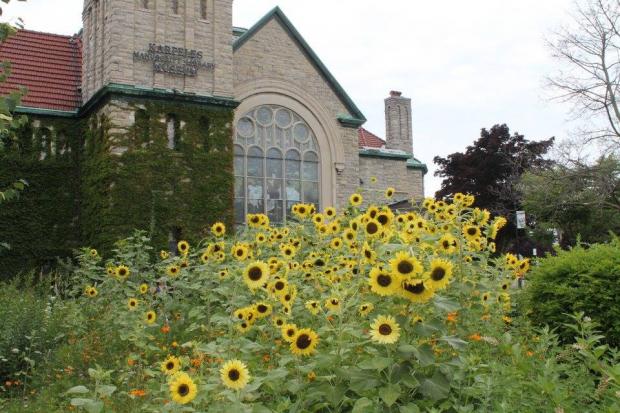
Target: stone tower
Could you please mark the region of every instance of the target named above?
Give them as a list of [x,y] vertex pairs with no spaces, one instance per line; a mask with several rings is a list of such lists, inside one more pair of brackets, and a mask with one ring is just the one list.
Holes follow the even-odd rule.
[[183,93],[231,98],[233,94],[232,39],[232,0],[84,0],[82,40],[83,44],[82,97],[84,104],[99,90],[108,84],[119,84],[151,89],[165,89]]
[[401,92],[397,91],[391,91],[389,97],[385,99],[386,138],[386,149],[400,150],[408,153],[412,153],[412,119],[411,121],[412,112],[411,99],[403,97]]

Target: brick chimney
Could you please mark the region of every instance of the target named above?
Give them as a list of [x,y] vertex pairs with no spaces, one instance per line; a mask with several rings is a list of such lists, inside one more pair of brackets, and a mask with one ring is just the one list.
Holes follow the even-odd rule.
[[413,149],[412,138],[412,119],[411,121],[412,112],[411,99],[403,97],[401,91],[391,91],[389,97],[385,99],[386,138],[386,148],[404,151],[411,154]]

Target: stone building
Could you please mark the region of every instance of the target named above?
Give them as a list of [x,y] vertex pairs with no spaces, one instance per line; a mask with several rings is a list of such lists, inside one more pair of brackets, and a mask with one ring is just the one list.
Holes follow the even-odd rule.
[[[243,221],[245,213],[264,212],[275,222],[284,222],[291,204],[308,201],[321,207],[345,205],[348,195],[362,187],[370,200],[388,185],[396,188],[395,201],[422,198],[425,165],[413,157],[411,101],[393,90],[385,101],[386,141],[362,128],[366,118],[279,8],[275,8],[249,29],[232,27],[232,0],[84,0],[82,31],[72,37],[21,30],[0,47],[0,59],[12,61],[12,74],[0,90],[4,93],[24,85],[28,90],[16,112],[28,115],[30,120],[0,166],[0,184],[17,177],[28,179],[37,190],[25,195],[19,206],[32,209],[49,240],[44,257],[83,242],[108,245],[134,228],[147,229],[156,240],[179,236],[198,238],[216,218],[230,223]],[[34,225],[5,210],[5,217],[14,222],[0,224],[0,229],[16,233]]]

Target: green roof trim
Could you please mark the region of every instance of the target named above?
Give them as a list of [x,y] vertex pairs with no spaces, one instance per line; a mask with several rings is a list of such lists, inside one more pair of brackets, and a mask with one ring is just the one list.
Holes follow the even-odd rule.
[[371,149],[367,148],[359,150],[359,155],[363,157],[371,157],[393,159],[408,160],[414,156],[409,153],[394,153],[388,152],[378,149]]
[[341,125],[345,127],[354,128],[356,129],[362,126],[366,121],[365,119],[361,119],[348,116],[344,115],[339,115],[337,118]]
[[356,119],[359,123],[358,127],[365,122],[366,118],[347,94],[342,87],[293,25],[280,8],[276,6],[255,24],[236,40],[233,44],[233,51],[237,50],[251,38],[272,19],[277,19],[283,26],[288,33],[296,42],[309,59],[326,80],[352,116],[352,119]]
[[143,87],[112,83],[105,86],[92,96],[86,104],[79,111],[80,115],[88,112],[102,99],[108,95],[117,95],[146,98],[150,99],[169,100],[191,103],[203,104],[234,109],[241,103],[233,99],[225,97],[200,95],[189,93],[185,93],[167,89]]
[[414,157],[413,157],[407,161],[407,168],[410,169],[415,169],[423,171],[423,175],[425,175],[428,173],[428,169],[426,165]]
[[43,116],[47,116],[61,118],[78,118],[78,110],[71,111],[67,111],[50,109],[31,107],[23,106],[17,106],[15,109],[15,113],[29,115]]
[[249,29],[240,27],[233,26],[232,33],[236,36],[240,36],[244,34]]

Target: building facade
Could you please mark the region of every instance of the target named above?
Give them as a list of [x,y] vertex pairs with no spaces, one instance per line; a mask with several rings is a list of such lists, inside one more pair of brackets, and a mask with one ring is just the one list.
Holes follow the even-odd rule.
[[[349,194],[361,188],[371,202],[387,185],[396,188],[395,201],[422,199],[425,165],[413,157],[411,101],[394,90],[385,101],[386,135],[385,141],[361,127],[366,118],[279,8],[274,9],[248,30],[232,26],[232,0],[84,0],[82,32],[72,37],[21,30],[0,47],[0,59],[12,61],[12,73],[1,92],[25,86],[28,90],[16,112],[26,114],[30,120],[3,161],[1,179],[29,178],[37,192],[19,202],[41,217],[38,230],[50,234],[45,256],[58,252],[53,246],[72,247],[84,242],[107,245],[135,228],[147,230],[157,241],[176,236],[199,238],[213,221],[221,218],[229,224],[242,222],[246,213],[265,212],[273,222],[284,222],[292,204],[305,201],[322,207],[345,205]],[[14,214],[3,229],[17,233],[32,225]]]

